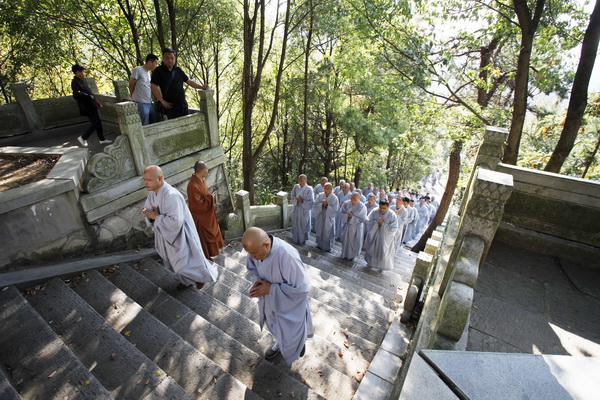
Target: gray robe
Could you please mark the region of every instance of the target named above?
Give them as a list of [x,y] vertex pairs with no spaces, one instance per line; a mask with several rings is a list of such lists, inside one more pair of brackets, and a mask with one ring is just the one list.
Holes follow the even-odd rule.
[[157,193],[149,191],[144,208],[149,209],[156,209],[159,213],[158,217],[153,221],[147,219],[152,225],[155,235],[155,248],[163,260],[164,265],[175,272],[182,283],[189,286],[197,282],[215,282],[219,272],[205,257],[193,218],[182,194],[165,181]]
[[[341,239],[342,243],[342,248],[341,257],[351,260],[358,256],[362,248],[363,240],[363,224],[367,216],[366,212],[366,208],[364,204],[359,202],[353,206],[349,200],[342,205],[340,213],[340,218],[342,231],[342,235]],[[351,210],[353,212],[353,216],[349,219],[348,214]]]
[[[292,217],[292,235],[294,243],[303,244],[308,240],[311,227],[311,212],[314,202],[313,190],[310,186],[306,184],[302,187],[297,183],[292,189],[291,196],[293,206]],[[296,200],[296,196],[302,196],[303,201]]]
[[348,202],[350,201],[351,193],[352,192],[348,192],[348,194],[344,194],[342,190],[341,190],[335,195],[338,197],[339,203],[339,207],[337,215],[336,213],[335,224],[336,222],[335,231],[335,237],[341,239],[343,231],[342,230],[340,218],[340,214],[343,203]]
[[[371,212],[367,221],[369,247],[366,247],[365,254],[365,260],[370,268],[374,269],[389,270],[393,269],[395,253],[396,253],[395,242],[395,234],[397,230],[398,222],[395,213],[388,210],[384,215],[378,209]],[[383,225],[379,225],[378,221],[381,216],[384,220]]]
[[409,212],[406,207],[402,205],[397,215],[398,227],[395,237],[395,242],[396,252],[399,252],[401,248],[403,239],[403,235],[405,230],[406,221],[408,220]]
[[[319,248],[326,251],[330,251],[335,239],[335,216],[337,213],[339,206],[339,199],[332,193],[327,198],[324,192],[317,196],[313,209],[313,213],[315,220],[316,241]],[[328,205],[326,207],[322,205],[323,200],[327,200]]]
[[265,323],[268,329],[278,341],[281,353],[289,366],[298,359],[306,340],[314,335],[308,295],[309,290],[308,279],[305,269],[298,252],[294,247],[278,238],[269,235],[272,241],[272,245],[269,255],[263,260],[256,260],[248,256],[246,260],[246,266],[255,281],[259,279],[270,282],[270,294],[258,298],[258,303],[260,318],[259,323],[262,329]]

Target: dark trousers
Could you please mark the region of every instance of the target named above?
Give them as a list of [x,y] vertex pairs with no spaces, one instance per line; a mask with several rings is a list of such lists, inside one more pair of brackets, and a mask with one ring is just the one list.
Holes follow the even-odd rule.
[[98,137],[101,141],[105,140],[104,136],[103,135],[103,130],[101,120],[97,112],[94,114],[86,116],[89,118],[89,119],[91,123],[90,127],[86,130],[82,136],[83,140],[87,140],[91,134],[95,131],[97,131]]

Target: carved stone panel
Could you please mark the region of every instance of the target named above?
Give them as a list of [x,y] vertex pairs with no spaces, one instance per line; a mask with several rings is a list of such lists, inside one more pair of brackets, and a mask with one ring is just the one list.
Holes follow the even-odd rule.
[[85,188],[88,193],[96,192],[137,175],[133,160],[133,156],[128,138],[120,134],[116,139],[114,143],[105,147],[104,153],[98,153],[91,157],[87,165],[87,169],[89,176],[85,183]]

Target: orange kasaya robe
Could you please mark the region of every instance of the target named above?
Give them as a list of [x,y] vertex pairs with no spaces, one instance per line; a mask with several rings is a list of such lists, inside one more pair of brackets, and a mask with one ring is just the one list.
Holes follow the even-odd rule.
[[219,254],[219,249],[224,247],[224,243],[216,216],[215,212],[213,195],[208,193],[208,189],[206,183],[195,175],[192,175],[187,187],[188,203],[192,215],[200,238],[204,254],[207,258],[215,256]]

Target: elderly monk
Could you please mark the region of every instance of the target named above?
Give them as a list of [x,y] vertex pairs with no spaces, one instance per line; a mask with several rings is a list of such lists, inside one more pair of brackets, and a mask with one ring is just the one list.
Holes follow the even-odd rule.
[[309,286],[306,272],[297,250],[289,244],[276,237],[269,235],[262,229],[255,227],[251,227],[243,234],[242,243],[248,254],[245,265],[255,281],[249,292],[249,296],[259,299],[258,303],[261,329],[265,323],[277,342],[265,352],[265,359],[271,360],[281,353],[287,364],[290,365],[305,353],[305,341],[314,335],[308,299]]
[[389,210],[389,203],[385,200],[381,200],[379,204],[379,208],[372,211],[369,215],[367,221],[368,232],[367,239],[367,243],[365,254],[365,260],[369,268],[381,273],[384,270],[389,270],[393,269],[394,258],[396,253],[395,242],[395,235],[397,230],[398,224],[397,216],[394,212]]
[[306,175],[302,174],[298,176],[298,183],[292,188],[291,197],[293,206],[292,217],[292,235],[294,243],[303,244],[308,240],[311,227],[311,213],[314,203],[314,198],[313,189],[307,183],[307,179]]
[[187,191],[189,207],[201,241],[203,251],[206,258],[211,259],[219,254],[219,249],[224,247],[224,243],[216,216],[215,209],[215,194],[209,194],[205,179],[209,171],[206,163],[199,161],[194,164],[194,172],[187,186]]
[[360,202],[360,195],[357,191],[350,195],[350,200],[345,202],[341,207],[340,216],[342,235],[341,234],[342,248],[341,257],[351,260],[358,256],[362,248],[363,242],[363,224],[367,217],[366,210],[366,206]]
[[322,192],[316,197],[313,209],[313,213],[315,220],[316,243],[319,248],[326,251],[331,251],[335,238],[335,219],[339,206],[339,202],[337,196],[333,192],[333,188],[331,183],[327,182],[324,185],[324,192]]
[[180,290],[195,284],[197,289],[201,289],[206,282],[215,282],[218,274],[217,270],[207,260],[202,251],[199,237],[191,214],[184,198],[180,192],[165,181],[162,169],[154,164],[144,169],[143,178],[145,186],[149,192],[142,213],[152,226],[155,234],[155,248],[163,260],[164,265],[172,270],[179,276],[180,283],[176,288]]

